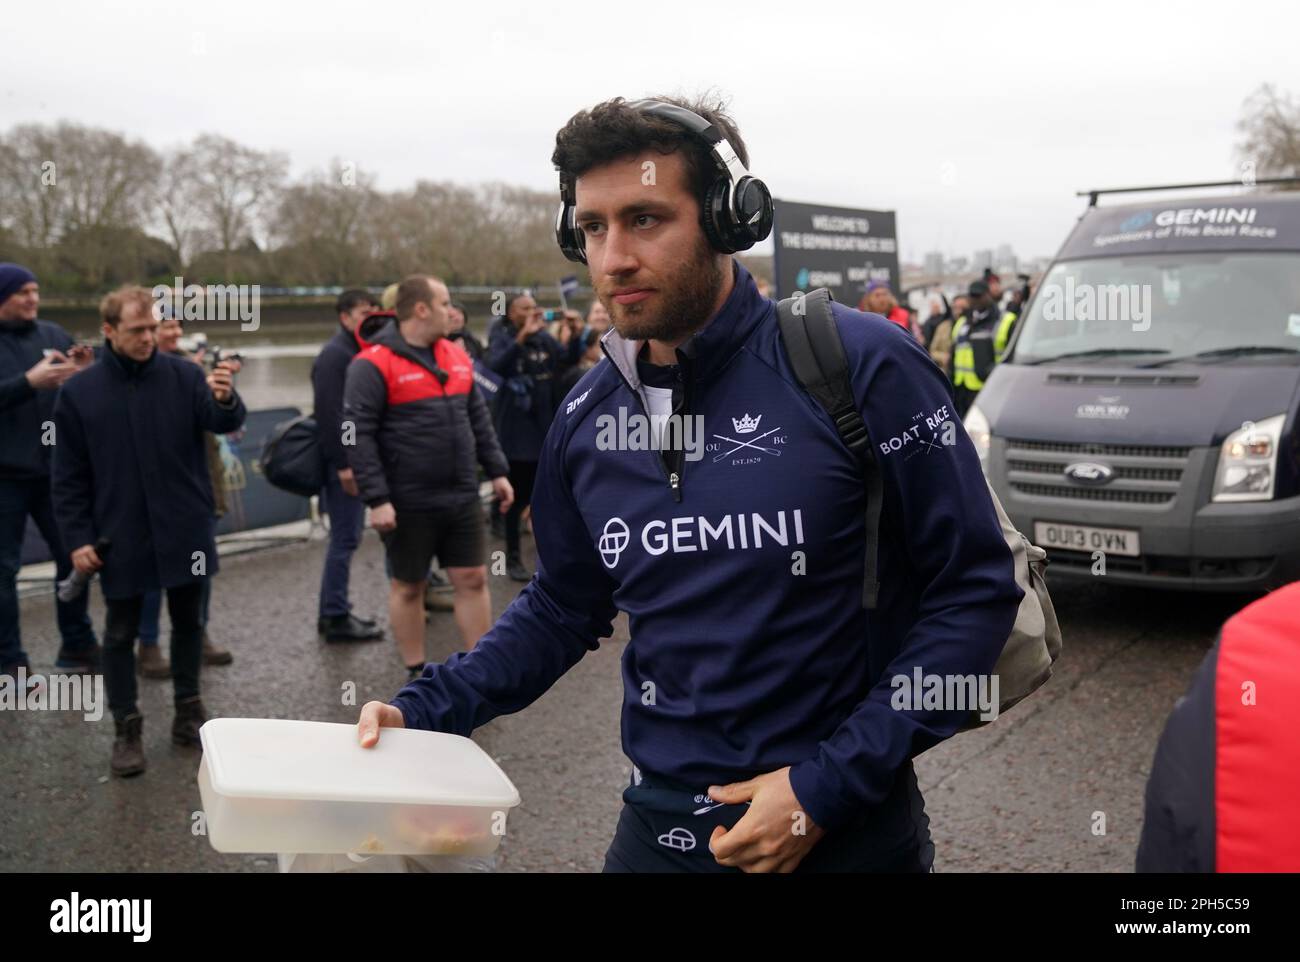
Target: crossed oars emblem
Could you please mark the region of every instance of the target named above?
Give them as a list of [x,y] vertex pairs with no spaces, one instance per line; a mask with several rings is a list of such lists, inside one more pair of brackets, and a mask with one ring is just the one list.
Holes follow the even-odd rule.
[[764,446],[754,443],[782,429],[778,427],[770,430],[749,441],[739,441],[733,438],[715,434],[713,436],[718,439],[737,445],[730,450],[715,456],[712,460],[716,462],[728,457],[743,448],[751,448],[775,456],[780,456],[782,452],[778,449]]

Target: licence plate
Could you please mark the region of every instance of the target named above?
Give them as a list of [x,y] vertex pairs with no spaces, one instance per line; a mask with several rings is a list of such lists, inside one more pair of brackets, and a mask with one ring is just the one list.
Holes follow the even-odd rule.
[[1034,526],[1034,542],[1045,549],[1069,550],[1088,552],[1099,551],[1122,556],[1136,557],[1140,555],[1139,533],[1133,530],[1093,527],[1067,523],[1038,521]]

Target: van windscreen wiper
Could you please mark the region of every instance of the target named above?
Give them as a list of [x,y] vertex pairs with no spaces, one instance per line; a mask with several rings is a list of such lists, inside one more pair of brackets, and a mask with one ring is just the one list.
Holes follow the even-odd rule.
[[1137,354],[1166,354],[1170,352],[1163,349],[1143,349],[1111,347],[1113,348],[1099,348],[1081,351],[1069,352],[1058,355],[1039,358],[1019,363],[1031,365],[1066,359],[1113,356]]
[[1300,353],[1296,348],[1281,346],[1259,345],[1248,345],[1208,350],[1185,356],[1166,358],[1138,366],[1147,368],[1182,362],[1275,353],[1293,354]]

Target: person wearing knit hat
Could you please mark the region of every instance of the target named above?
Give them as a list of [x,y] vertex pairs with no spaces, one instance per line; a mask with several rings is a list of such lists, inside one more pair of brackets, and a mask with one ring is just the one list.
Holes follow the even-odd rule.
[[919,339],[918,331],[914,329],[909,312],[899,304],[887,282],[876,280],[869,283],[859,304],[859,310],[878,314],[901,327]]
[[[39,286],[33,272],[14,263],[0,263],[0,675],[18,676],[20,668],[30,672],[30,663],[21,643],[17,583],[27,518],[32,517],[55,562],[57,580],[65,579],[73,571],[69,555],[63,547],[53,513],[50,488],[51,449],[56,438],[51,433],[54,401],[60,385],[94,361],[90,347],[78,346],[60,326],[38,319]],[[96,672],[99,667],[100,650],[87,611],[88,591],[72,602],[56,601],[57,620],[62,643],[56,659],[56,674]]]

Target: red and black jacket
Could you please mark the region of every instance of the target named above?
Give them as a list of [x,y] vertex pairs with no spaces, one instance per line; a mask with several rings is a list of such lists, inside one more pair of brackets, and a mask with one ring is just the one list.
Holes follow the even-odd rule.
[[507,475],[509,466],[497,440],[486,403],[473,383],[471,359],[458,344],[443,337],[433,343],[433,363],[405,342],[395,321],[370,334],[368,326],[363,335],[370,339],[349,365],[344,392],[344,419],[355,426],[355,444],[345,446],[363,502],[372,507],[391,501],[397,510],[435,510],[457,506],[477,498],[480,463],[490,478]]
[[1175,707],[1159,742],[1146,792],[1146,814],[1135,867],[1142,872],[1300,872],[1300,668],[1300,585],[1297,581],[1244,608],[1224,625],[1218,640],[1201,665],[1188,693]]

